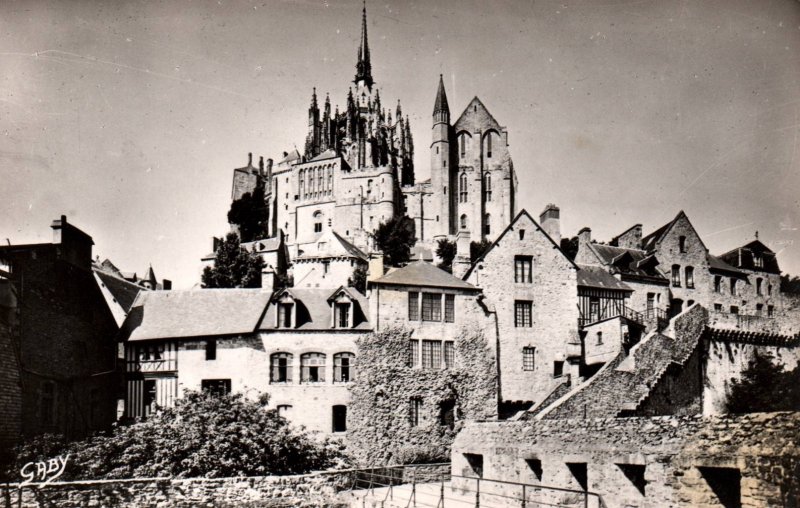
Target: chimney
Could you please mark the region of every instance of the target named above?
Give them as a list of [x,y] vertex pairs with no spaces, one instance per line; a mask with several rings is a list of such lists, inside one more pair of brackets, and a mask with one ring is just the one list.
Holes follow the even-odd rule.
[[222,239],[217,237],[213,237],[213,252],[216,253],[219,247],[222,242]]
[[249,152],[248,155],[248,167],[252,167],[252,152]]
[[553,240],[559,246],[561,241],[560,224],[560,210],[555,204],[548,204],[540,216],[540,224],[543,229]]
[[383,277],[384,273],[383,256],[381,253],[375,253],[370,255],[368,269],[367,282],[371,281],[376,280]]
[[86,269],[91,268],[92,256],[92,247],[94,243],[90,235],[87,234],[73,225],[69,224],[65,215],[61,215],[60,219],[54,220],[51,225],[53,232],[53,244],[62,245],[59,257],[64,260],[76,266]]
[[171,290],[172,288],[172,281],[167,279],[162,279],[162,289],[165,290]]
[[588,227],[583,227],[578,233],[579,244],[586,244],[591,243],[591,229]]
[[276,278],[274,269],[271,267],[266,267],[262,269],[261,278],[261,289],[264,291],[273,291],[275,288]]
[[470,232],[466,230],[462,230],[457,233],[456,238],[456,254],[453,260],[452,267],[452,274],[456,277],[461,278],[468,270],[471,264],[470,248],[471,242],[471,236]]
[[264,175],[264,160],[263,156],[260,156],[259,163],[259,175],[263,177]]

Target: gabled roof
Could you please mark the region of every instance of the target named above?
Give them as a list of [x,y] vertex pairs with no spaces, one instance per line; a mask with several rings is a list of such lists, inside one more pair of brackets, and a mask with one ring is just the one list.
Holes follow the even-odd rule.
[[[745,245],[731,250],[719,256],[719,259],[724,261],[737,268],[779,274],[780,270],[775,253],[764,244],[757,239]],[[762,262],[762,267],[755,267],[755,257],[760,257]]]
[[[329,230],[321,234],[314,242],[307,244],[312,246],[307,250],[303,249],[301,254],[294,259],[298,260],[337,257],[354,257],[363,261],[368,261],[369,256],[333,230]],[[319,247],[320,243],[324,246]]]
[[522,209],[517,215],[506,227],[501,233],[483,253],[480,257],[474,261],[464,275],[462,279],[467,280],[477,265],[484,260],[487,254],[493,250],[496,246],[523,216],[527,217],[531,221],[538,231],[540,231],[576,270],[579,267],[564,253],[559,244],[558,245],[525,209]]
[[155,339],[186,338],[250,333],[255,330],[270,299],[270,292],[259,289],[202,289],[181,291],[143,291],[139,293],[122,327],[123,340],[135,341]]
[[297,149],[293,149],[284,156],[278,163],[278,165],[286,164],[290,164],[297,160],[301,160],[301,155]]
[[328,302],[333,301],[340,292],[346,294],[352,300],[358,300],[363,297],[359,291],[354,288],[345,286],[341,286],[332,292],[331,292],[327,299]]
[[654,267],[659,263],[653,256],[644,251],[594,243],[587,243],[588,247],[604,265],[614,266],[621,274],[636,277],[640,277],[669,282]]
[[594,266],[578,265],[579,269],[577,273],[577,286],[629,292],[634,292],[628,285],[622,282],[607,272],[602,267]]
[[380,278],[370,282],[370,285],[387,285],[447,288],[475,291],[480,291],[480,289],[425,261],[416,261],[396,270],[392,271]]
[[675,223],[676,224],[682,218],[686,220],[686,221],[694,232],[703,247],[708,250],[701,238],[683,210],[681,210],[672,221],[664,225],[648,235],[642,238],[642,249],[649,252],[655,249],[657,244],[663,239]]
[[[366,297],[357,291],[348,289],[348,294],[354,301],[354,327],[345,329],[334,329],[332,325],[331,304],[329,300],[333,293],[328,289],[286,288],[275,294],[264,315],[258,328],[259,330],[312,331],[352,330],[359,331],[370,330],[371,326],[368,319],[369,306]],[[277,328],[277,301],[283,294],[288,294],[294,299],[297,306],[297,317],[299,326],[289,329]]]
[[614,246],[618,246],[618,242],[619,238],[623,236],[632,230],[637,227],[641,228],[641,224],[635,224],[630,227],[621,233],[613,237],[609,242],[610,245]]
[[144,290],[142,287],[113,274],[95,267],[93,269],[95,273],[111,294],[116,301],[125,312],[129,312],[139,292]]
[[709,267],[711,271],[719,271],[745,276],[746,274],[733,266],[729,264],[722,259],[716,256],[708,254],[707,258],[709,263]]
[[454,130],[457,132],[465,130],[471,133],[477,130],[486,131],[490,129],[498,130],[498,132],[502,131],[502,127],[496,120],[476,95],[470,102],[454,125]]
[[328,149],[307,162],[313,162],[330,159],[335,158],[340,156],[334,149]]

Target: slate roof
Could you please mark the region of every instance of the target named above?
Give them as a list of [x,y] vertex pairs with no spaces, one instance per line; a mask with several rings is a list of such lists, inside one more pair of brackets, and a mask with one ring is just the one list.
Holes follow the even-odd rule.
[[480,289],[425,261],[416,261],[396,270],[390,272],[378,279],[370,282],[369,284],[388,285],[413,286],[447,288],[475,291],[480,291]]
[[[270,304],[258,329],[261,330],[338,331],[343,330],[332,328],[331,315],[331,304],[328,299],[342,288],[333,291],[326,289],[287,288],[277,293],[276,298],[285,293],[290,294],[298,305],[297,313],[298,326],[290,330],[277,328],[277,305]],[[368,320],[369,304],[365,296],[356,290],[346,287],[348,295],[355,299],[354,327],[344,330],[370,330],[371,326]]]
[[338,153],[333,149],[329,149],[323,152],[318,155],[309,161],[307,162],[313,162],[330,159],[338,157]]
[[[613,266],[623,275],[659,280],[665,282],[669,281],[653,267],[648,267],[646,263],[651,256],[647,252],[636,249],[630,249],[594,243],[588,243],[589,248],[594,251],[600,261],[604,264],[609,266]],[[629,256],[631,262],[627,263],[619,262],[625,256]]]
[[443,80],[442,74],[440,74],[440,78],[433,112],[435,113],[439,111],[447,111],[449,114],[449,108],[444,85]]
[[709,269],[717,271],[722,271],[737,274],[744,276],[746,274],[733,266],[732,266],[719,257],[712,255],[708,255]]
[[604,289],[616,290],[620,291],[633,292],[631,288],[610,274],[602,267],[592,266],[578,265],[579,269],[577,272],[577,285],[580,286]]
[[[368,262],[369,256],[333,230],[329,230],[320,235],[310,246],[309,251],[301,250],[301,254],[296,257],[297,260],[331,257],[351,256]],[[324,246],[320,249],[318,246],[320,242],[324,242]]]
[[143,290],[141,286],[102,270],[95,268],[94,271],[120,306],[125,312],[129,312],[139,292]]
[[297,149],[294,149],[288,152],[286,156],[278,162],[278,165],[290,164],[297,160],[301,160],[301,155]]
[[[757,239],[745,245],[731,250],[719,256],[719,259],[724,261],[738,268],[769,273],[780,274],[780,269],[776,257],[773,251]],[[760,255],[763,265],[762,267],[755,267],[754,254]]]
[[137,297],[129,314],[122,327],[123,340],[135,341],[152,339],[185,338],[249,333],[255,330],[270,299],[271,293],[260,289],[203,289],[180,291],[142,291]]

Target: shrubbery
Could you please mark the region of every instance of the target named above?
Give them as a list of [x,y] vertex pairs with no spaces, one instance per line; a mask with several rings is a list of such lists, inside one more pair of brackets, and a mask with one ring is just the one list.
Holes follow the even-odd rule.
[[18,449],[16,459],[7,472],[9,479],[18,479],[18,472],[25,463],[70,454],[68,467],[60,480],[148,477],[220,477],[295,474],[347,466],[342,445],[336,441],[318,439],[306,432],[290,426],[286,420],[260,402],[250,401],[238,394],[221,396],[197,392],[189,392],[177,402],[176,407],[160,411],[145,420],[129,425],[117,425],[111,432],[97,435],[82,441],[67,443],[53,435],[39,436]]
[[792,370],[785,370],[783,366],[776,365],[770,355],[756,354],[742,374],[742,378],[732,383],[726,406],[727,413],[741,413],[782,411],[800,411],[800,364]]

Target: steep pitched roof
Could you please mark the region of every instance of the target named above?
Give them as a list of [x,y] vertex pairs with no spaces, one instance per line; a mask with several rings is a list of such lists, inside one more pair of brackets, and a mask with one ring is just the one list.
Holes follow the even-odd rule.
[[578,265],[579,269],[577,273],[577,285],[579,286],[622,291],[629,292],[634,292],[631,288],[610,274],[601,267],[595,266]]
[[330,159],[338,157],[340,155],[333,149],[328,149],[307,162],[313,162]]
[[517,222],[524,216],[528,218],[533,224],[553,245],[564,257],[574,267],[578,270],[578,266],[564,253],[559,244],[556,243],[548,234],[524,208],[517,215],[506,227],[501,233],[483,253],[480,257],[474,261],[464,275],[462,279],[467,280],[477,265],[484,260],[487,254],[499,244],[504,237],[511,231]]
[[688,217],[682,209],[672,221],[664,225],[648,235],[642,238],[642,249],[649,252],[655,249],[657,244],[663,239],[675,223],[676,224],[681,219],[685,219],[699,240],[703,247],[707,249],[702,239],[695,229]]
[[142,291],[136,299],[122,327],[123,339],[131,341],[174,338],[185,338],[249,333],[255,330],[270,299],[271,293],[259,289],[203,289],[182,291]]
[[[779,274],[780,270],[775,253],[764,244],[757,239],[745,245],[731,250],[717,257],[737,268]],[[761,257],[761,267],[755,267],[755,258]]]
[[143,290],[141,286],[114,275],[106,271],[94,268],[94,272],[109,291],[113,297],[125,312],[129,312],[139,292]]
[[644,251],[594,243],[587,243],[588,247],[604,265],[613,266],[617,271],[625,276],[629,276],[661,281],[668,282],[655,268],[651,255]]
[[307,251],[305,249],[295,258],[299,260],[331,257],[340,257],[347,256],[354,257],[363,261],[368,261],[369,256],[333,230],[329,230],[319,236]]
[[486,131],[493,128],[499,132],[503,129],[500,125],[476,95],[470,102],[454,125],[455,132],[465,130],[471,133],[477,130]]
[[709,264],[710,270],[715,271],[719,271],[736,274],[743,276],[746,275],[744,272],[729,264],[719,257],[709,254],[707,257]]
[[433,113],[435,114],[440,111],[445,111],[449,113],[449,107],[444,86],[442,74],[440,76],[436,98]]
[[370,282],[371,285],[389,285],[412,286],[448,288],[476,291],[480,291],[480,289],[473,285],[464,281],[425,261],[417,261],[391,272],[376,280]]

